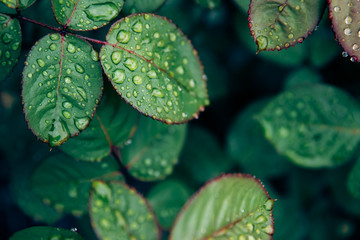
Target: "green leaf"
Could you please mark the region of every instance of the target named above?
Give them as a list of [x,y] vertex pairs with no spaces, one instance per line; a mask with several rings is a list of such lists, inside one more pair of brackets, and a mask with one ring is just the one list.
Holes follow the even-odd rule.
[[223,173],[229,171],[231,167],[231,160],[224,152],[216,138],[208,131],[202,128],[196,127],[198,128],[192,127],[194,128],[190,128],[187,139],[184,148],[180,157],[180,163],[177,169],[181,171],[185,177],[184,180],[193,184],[203,185],[206,181],[218,176]]
[[124,4],[124,0],[81,0],[72,1],[56,0],[52,0],[53,9],[57,20],[60,24],[70,29],[75,30],[84,31],[93,30],[101,27],[107,24],[116,17],[117,17],[121,10]]
[[138,127],[138,131],[135,134],[129,145],[125,145],[123,149],[121,149],[121,154],[123,163],[132,175],[137,178],[146,181],[152,181],[162,179],[172,173],[173,167],[177,162],[181,150],[184,143],[187,126],[185,125],[167,125],[149,118],[141,117]]
[[166,180],[161,182],[151,189],[147,195],[147,198],[151,207],[153,208],[159,222],[159,223],[163,228],[168,229],[170,228],[176,216],[191,194],[190,190],[181,182],[177,180]]
[[171,233],[170,239],[174,240],[193,239],[191,240],[210,239],[260,239],[264,240],[271,239],[274,231],[272,219],[272,213],[273,200],[270,199],[268,194],[261,183],[256,179],[249,175],[226,175],[210,182],[191,198],[179,214]]
[[249,27],[250,25],[252,35],[256,41],[258,47],[258,51],[269,50],[279,50],[283,48],[287,48],[303,41],[313,30],[320,19],[325,5],[326,0],[282,0],[278,1],[260,0],[252,0],[250,5],[249,16]]
[[0,33],[0,71],[1,73],[0,78],[0,82],[3,81],[12,70],[16,64],[20,55],[22,38],[21,34],[21,30],[19,22],[17,19],[13,19],[5,14],[0,14],[0,24],[1,28]]
[[204,109],[204,105],[209,104],[203,70],[198,58],[197,53],[182,32],[173,24],[165,18],[148,14],[136,14],[116,22],[111,28],[106,38],[108,43],[102,47],[100,55],[104,70],[119,94],[135,108],[144,114],[169,124],[185,122],[198,116],[198,112]]
[[343,48],[348,54],[351,58],[352,61],[360,62],[360,34],[359,25],[360,17],[358,13],[360,8],[360,2],[355,0],[348,1],[334,0],[329,0],[329,13],[332,20],[334,30],[336,34],[336,37]]
[[79,160],[91,161],[98,160],[109,155],[113,147],[120,147],[127,140],[134,135],[137,126],[138,118],[138,113],[122,100],[120,96],[118,96],[112,88],[110,91],[106,91],[102,101],[96,113],[94,118],[87,129],[79,134],[77,137],[69,139],[65,144],[60,147],[62,151]]
[[0,0],[0,2],[1,2],[10,8],[23,9],[27,8],[33,4],[36,0]]
[[23,93],[22,91],[25,112],[29,126],[33,131],[42,141],[47,142],[52,146],[57,146],[66,141],[69,137],[79,133],[87,127],[98,103],[102,89],[102,73],[97,54],[90,45],[86,42],[70,35],[62,36],[58,34],[51,34],[42,38],[31,50],[25,63],[25,67],[23,75]]
[[357,161],[354,165],[348,177],[347,182],[347,187],[352,196],[360,200],[360,159],[359,157]]
[[196,3],[206,8],[212,9],[211,10],[219,7],[221,3],[221,0],[195,0]]
[[239,8],[241,10],[245,13],[247,13],[249,9],[249,7],[251,0],[233,0],[233,1]]
[[154,12],[160,7],[164,4],[165,0],[126,0],[122,12],[126,14],[127,15],[135,13],[146,12]]
[[272,100],[258,116],[257,120],[261,123],[265,130],[265,135],[275,146],[279,153],[286,156],[295,163],[305,167],[317,168],[322,167],[332,167],[340,165],[347,161],[352,157],[360,142],[360,110],[358,104],[346,93],[333,87],[324,85],[315,85],[310,88],[307,87],[292,89],[281,94]]
[[153,215],[145,199],[137,193],[134,189],[130,188],[124,184],[116,182],[105,183],[103,182],[97,181],[93,183],[93,190],[90,197],[89,205],[89,209],[92,225],[99,239],[114,239],[131,240],[135,239],[142,240],[152,240],[159,239],[159,232]]
[[33,190],[45,203],[54,207],[58,212],[71,213],[76,216],[81,215],[87,211],[87,204],[92,184],[95,180],[106,179],[117,179],[122,180],[122,177],[118,171],[119,166],[114,159],[110,158],[105,159],[101,162],[88,163],[90,162],[77,161],[62,154],[45,159],[36,169],[31,176],[30,183]]
[[304,86],[311,87],[313,83],[314,84],[321,83],[322,81],[322,77],[319,73],[318,71],[305,67],[298,70],[294,71],[287,76],[285,83],[285,88],[288,89],[299,87],[306,87]]
[[75,232],[69,230],[51,227],[46,227],[40,226],[42,227],[33,227],[22,230],[14,234],[10,239],[11,240],[38,240],[49,239],[53,240],[57,239],[76,240],[81,240],[83,239],[80,235]]
[[244,170],[249,173],[255,175],[260,178],[275,177],[285,174],[289,170],[290,164],[286,159],[277,153],[272,145],[265,139],[263,131],[260,124],[253,117],[260,112],[266,105],[270,101],[267,99],[263,99],[254,103],[249,106],[237,116],[229,132],[227,140],[227,148],[229,153]]

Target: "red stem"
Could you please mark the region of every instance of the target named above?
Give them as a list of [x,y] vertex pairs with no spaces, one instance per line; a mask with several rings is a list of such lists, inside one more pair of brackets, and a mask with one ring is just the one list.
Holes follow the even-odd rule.
[[19,15],[18,14],[17,18],[25,21],[30,22],[34,24],[40,25],[41,26],[52,30],[55,31],[59,32],[63,30],[60,28],[55,27],[45,24],[41,22],[39,22],[35,20],[26,18],[26,17]]

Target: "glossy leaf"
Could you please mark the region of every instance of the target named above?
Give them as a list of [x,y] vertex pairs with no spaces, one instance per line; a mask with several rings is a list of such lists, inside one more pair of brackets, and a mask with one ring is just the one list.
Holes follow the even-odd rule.
[[336,33],[336,37],[343,48],[348,54],[351,58],[352,61],[360,62],[360,35],[359,24],[360,18],[359,14],[360,6],[360,2],[355,0],[346,1],[338,0],[329,0],[329,13],[332,20],[334,32]]
[[77,216],[82,214],[87,211],[87,204],[93,180],[112,179],[122,180],[122,176],[117,172],[119,167],[115,160],[111,158],[104,159],[102,162],[90,163],[81,161],[77,161],[62,154],[45,159],[35,170],[30,179],[32,188],[36,194],[43,199],[45,203],[54,207],[59,212],[71,213]]
[[176,26],[166,19],[158,16],[147,14],[136,14],[116,22],[111,28],[106,38],[109,44],[103,46],[101,50],[101,61],[105,72],[111,81],[114,87],[123,98],[141,112],[154,118],[169,124],[185,122],[198,116],[198,112],[204,109],[204,105],[209,104],[207,93],[204,73],[196,52],[186,37]]
[[0,2],[4,3],[4,4],[10,8],[23,9],[27,8],[33,4],[36,0],[0,0]]
[[89,205],[89,209],[92,225],[99,239],[115,239],[130,240],[134,239],[143,240],[152,240],[159,239],[159,232],[153,215],[145,199],[141,196],[133,189],[121,183],[115,182],[106,183],[98,181],[93,183],[93,190],[90,197]]
[[146,181],[152,181],[162,179],[172,173],[173,167],[177,162],[181,150],[184,143],[186,132],[186,125],[167,125],[149,118],[141,117],[138,127],[139,130],[136,132],[129,145],[124,146],[121,150],[121,154],[123,163],[132,175],[137,178]]
[[158,8],[162,6],[162,4],[167,0],[126,0],[123,9],[122,13],[123,12],[127,15],[135,13],[146,12],[155,12]]
[[262,99],[250,105],[243,111],[239,113],[231,127],[228,135],[227,142],[228,153],[233,157],[236,162],[244,171],[244,172],[252,174],[260,178],[283,176],[290,168],[290,164],[286,159],[276,152],[275,148],[265,139],[263,130],[258,122],[254,118],[266,105],[269,101],[269,99]]
[[195,195],[192,198],[181,211],[176,221],[171,233],[170,239],[174,240],[191,239],[195,240],[200,239],[260,239],[264,240],[271,239],[274,231],[272,220],[272,213],[273,200],[270,199],[268,194],[261,183],[253,177],[246,175],[226,175],[210,182]]
[[213,9],[218,8],[220,6],[221,2],[221,0],[195,0],[197,4],[201,4],[200,5],[206,8]]
[[251,29],[251,32],[258,46],[258,51],[269,50],[279,50],[283,48],[287,48],[303,41],[313,30],[319,21],[325,5],[326,0],[282,0],[278,1],[260,0],[252,0],[250,5],[249,14],[249,25]]
[[137,126],[139,114],[124,101],[111,88],[110,91],[106,91],[101,103],[96,113],[94,118],[87,129],[79,134],[77,137],[69,139],[65,144],[61,146],[61,150],[73,157],[80,160],[91,161],[98,160],[109,155],[113,147],[120,147],[127,140],[134,135]]
[[181,182],[176,180],[166,180],[161,182],[151,189],[147,195],[147,198],[151,207],[153,208],[159,222],[159,223],[163,228],[168,229],[170,228],[176,216],[191,194],[190,190]]
[[83,239],[80,235],[75,232],[69,230],[51,227],[46,227],[40,226],[42,227],[33,227],[22,230],[14,234],[10,239],[11,240],[38,240],[49,239],[53,240],[57,239],[76,240],[81,240]]
[[347,187],[349,191],[354,198],[360,199],[360,162],[359,158],[351,170],[347,180]]
[[72,1],[56,0],[52,0],[53,9],[57,20],[60,24],[70,29],[84,31],[96,29],[105,25],[118,16],[124,4],[124,0],[81,0]]
[[1,27],[0,34],[0,71],[1,73],[0,78],[0,82],[4,80],[11,71],[16,64],[20,55],[22,38],[20,25],[18,20],[10,17],[4,14],[0,14],[0,29]]
[[97,54],[89,44],[82,40],[70,35],[62,36],[58,34],[52,34],[44,37],[33,47],[28,56],[23,75],[23,94],[24,109],[29,126],[33,131],[42,141],[47,142],[52,146],[56,146],[61,144],[66,141],[69,137],[79,133],[87,127],[93,115],[96,105],[98,104],[102,89],[102,72],[98,61]]
[[258,116],[257,118],[264,128],[266,137],[274,144],[279,153],[286,156],[295,163],[302,166],[315,168],[320,167],[332,167],[340,165],[347,161],[354,153],[360,142],[360,110],[358,104],[346,93],[333,87],[324,85],[315,85],[310,88],[306,87],[289,90],[281,94],[270,102]]

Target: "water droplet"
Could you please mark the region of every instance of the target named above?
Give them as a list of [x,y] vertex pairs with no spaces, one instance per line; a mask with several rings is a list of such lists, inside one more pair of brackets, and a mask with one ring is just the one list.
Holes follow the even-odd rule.
[[350,58],[351,63],[352,62],[356,62],[357,61],[357,57],[354,56]]
[[143,25],[141,21],[137,21],[132,27],[132,29],[133,31],[138,33],[142,32],[143,28]]
[[73,44],[69,43],[67,47],[67,51],[70,53],[75,53],[76,49],[76,48]]
[[126,77],[125,72],[123,69],[119,70],[118,68],[113,74],[113,81],[118,84],[119,84],[123,83]]
[[59,39],[60,37],[60,35],[58,34],[51,34],[50,37],[51,40],[55,41]]
[[268,211],[271,211],[273,208],[274,204],[274,200],[270,199],[269,199],[265,202],[264,207],[264,209]]
[[75,70],[79,73],[84,73],[84,69],[81,65],[77,64],[75,64]]
[[170,33],[169,36],[171,41],[174,42],[176,41],[176,34],[172,33]]
[[57,47],[58,46],[54,43],[53,43],[49,46],[50,50],[55,51]]
[[13,37],[10,33],[6,32],[2,35],[1,39],[2,37],[2,40],[5,44],[9,44],[13,39]]
[[136,59],[130,57],[128,58],[127,58],[125,62],[124,61],[124,65],[130,70],[133,71],[137,69],[138,65],[138,63]]
[[92,50],[91,53],[91,57],[93,61],[99,61],[99,57],[98,53],[94,50]]
[[67,84],[70,84],[72,82],[70,77],[65,77],[65,79],[64,79]]
[[344,57],[348,57],[348,53],[344,51],[342,53],[343,58]]
[[341,8],[337,6],[336,6],[333,8],[334,12],[340,12],[341,10]]
[[261,215],[257,217],[255,221],[257,222],[255,223],[262,223],[266,222],[266,218],[262,215]]
[[112,54],[111,58],[113,63],[115,64],[119,64],[122,58],[122,53],[119,51],[114,51]]
[[83,117],[85,118],[75,118],[74,122],[77,129],[78,128],[79,130],[83,130],[86,129],[86,128],[88,125],[90,121],[91,120],[87,117]]
[[180,66],[176,68],[176,72],[182,75],[184,74],[184,68],[181,66]]
[[133,78],[133,82],[137,85],[141,84],[143,81],[143,77],[139,76],[140,75],[135,75]]
[[62,104],[64,108],[70,109],[71,107],[72,109],[72,104],[69,102],[63,102],[63,104]]
[[71,114],[67,111],[64,110],[62,113],[62,114],[65,118],[70,119],[71,118]]
[[108,2],[110,3],[91,4],[87,9],[86,7],[85,12],[88,18],[94,21],[110,21],[116,17],[119,13],[119,10],[117,6],[113,3],[112,3]]
[[154,70],[150,70],[147,74],[148,77],[153,79],[158,78],[158,77],[155,71]]
[[155,33],[154,33],[153,37],[155,38],[159,38],[160,36],[161,35],[157,32]]
[[125,43],[129,42],[130,38],[130,36],[129,32],[122,30],[121,29],[117,35],[117,41],[121,43]]
[[168,84],[166,87],[167,90],[170,91],[173,89],[173,85],[172,84]]
[[77,91],[80,96],[81,96],[84,101],[87,101],[87,95],[85,91],[82,87],[77,87]]
[[37,59],[37,62],[40,67],[44,67],[45,65],[45,61],[41,59]]
[[164,97],[164,93],[158,89],[154,89],[152,92],[152,94],[153,96],[161,98]]
[[152,85],[151,84],[147,84],[146,87],[149,91],[150,90],[152,89]]
[[48,98],[51,98],[52,96],[52,92],[48,92],[47,95]]
[[265,50],[268,44],[268,38],[265,36],[261,35],[257,37],[256,40],[259,52],[260,51]]
[[27,75],[29,78],[33,78],[31,77],[33,76],[32,73],[28,73]]
[[345,28],[344,30],[344,34],[348,36],[351,35],[351,29],[349,28]]
[[267,225],[266,227],[262,229],[265,233],[269,234],[269,235],[274,233],[274,229],[272,225]]
[[351,24],[352,22],[352,18],[349,16],[348,15],[345,19],[345,23],[347,24]]
[[108,229],[109,229],[111,225],[109,221],[107,219],[103,218],[102,220],[101,218],[100,224],[103,228]]

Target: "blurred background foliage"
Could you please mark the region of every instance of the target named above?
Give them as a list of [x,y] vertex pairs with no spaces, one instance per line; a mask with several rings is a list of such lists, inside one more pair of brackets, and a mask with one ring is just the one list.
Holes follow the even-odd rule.
[[[225,172],[249,173],[261,179],[273,199],[277,199],[274,207],[275,229],[274,240],[325,239],[356,239],[360,232],[360,209],[359,186],[359,162],[354,168],[356,156],[345,164],[336,168],[310,169],[300,167],[278,154],[273,145],[266,140],[263,129],[254,117],[272,98],[286,89],[303,84],[323,82],[344,90],[357,99],[360,95],[360,84],[359,79],[360,65],[352,62],[343,56],[341,47],[336,42],[326,13],[314,32],[301,44],[289,49],[278,52],[262,52],[256,55],[256,46],[249,32],[247,17],[248,0],[167,0],[156,13],[167,17],[177,24],[192,41],[198,51],[208,78],[208,87],[211,104],[198,120],[194,120],[189,123],[188,132],[182,152],[173,173],[165,180],[151,183],[133,182],[134,186],[146,197],[152,205],[162,227],[168,229],[177,212],[189,197],[208,180]],[[50,31],[28,23],[22,23],[23,37],[23,51],[19,63],[8,79],[0,83],[0,239],[6,239],[16,231],[32,226],[47,224],[70,229],[76,227],[85,239],[95,239],[86,215],[82,217],[64,216],[49,206],[45,205],[32,191],[29,185],[29,176],[41,160],[60,151],[54,148],[50,153],[48,146],[38,141],[28,128],[23,114],[21,101],[21,74],[25,57],[33,44]],[[24,11],[25,16],[57,26],[48,0],[38,0],[32,7]],[[103,40],[110,26],[109,25],[96,31],[89,32],[84,35]],[[348,188],[349,181],[357,182],[353,192]],[[0,12],[10,12],[7,8],[1,5]]]

